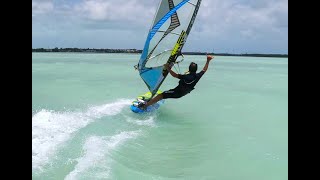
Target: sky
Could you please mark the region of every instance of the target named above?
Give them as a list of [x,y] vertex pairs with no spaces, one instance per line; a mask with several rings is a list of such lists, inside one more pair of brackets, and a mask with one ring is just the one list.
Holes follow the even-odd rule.
[[[53,48],[57,47],[62,48],[72,47],[81,48],[143,49],[146,37],[160,0],[32,0],[32,48]],[[288,54],[288,0],[202,0],[202,2],[196,19],[187,41],[182,51],[194,51],[224,53],[259,53]]]

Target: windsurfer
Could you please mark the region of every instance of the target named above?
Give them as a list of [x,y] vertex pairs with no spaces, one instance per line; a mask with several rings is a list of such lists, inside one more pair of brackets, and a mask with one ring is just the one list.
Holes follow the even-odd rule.
[[209,65],[209,63],[214,57],[210,55],[207,55],[207,61],[203,69],[199,73],[195,72],[197,71],[197,64],[193,62],[190,63],[189,68],[189,73],[185,74],[178,74],[171,70],[169,64],[164,64],[165,67],[170,73],[173,77],[180,79],[179,84],[178,86],[174,88],[157,95],[157,96],[150,100],[145,102],[146,103],[140,103],[138,107],[142,109],[146,109],[149,106],[163,99],[172,98],[180,98],[191,92],[194,88],[197,83],[203,75],[207,70]]

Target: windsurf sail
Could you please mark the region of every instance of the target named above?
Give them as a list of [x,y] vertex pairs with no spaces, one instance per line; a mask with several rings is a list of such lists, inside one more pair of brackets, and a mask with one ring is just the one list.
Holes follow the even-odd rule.
[[181,51],[191,30],[199,9],[202,0],[161,0],[154,18],[153,22],[146,39],[145,45],[138,64],[136,67],[139,71],[141,77],[152,94],[151,98],[155,95],[168,74],[168,70],[164,69],[163,64],[167,63],[171,64],[176,62],[177,58],[181,55]]

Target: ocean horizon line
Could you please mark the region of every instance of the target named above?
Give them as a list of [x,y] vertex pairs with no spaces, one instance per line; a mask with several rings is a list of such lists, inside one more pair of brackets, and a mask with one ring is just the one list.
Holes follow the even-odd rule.
[[[63,52],[68,53],[70,52],[75,53],[73,52],[80,53],[128,53],[141,54],[142,50],[131,48],[133,49],[121,49],[101,48],[59,48],[55,47],[57,48],[32,48],[32,52]],[[210,54],[220,56],[239,56],[260,57],[280,57],[287,58],[289,54],[284,54],[276,53],[278,54],[272,53],[225,53],[227,52],[219,53],[212,52],[192,51],[185,51],[187,52],[182,52],[182,54],[187,55],[205,55]]]

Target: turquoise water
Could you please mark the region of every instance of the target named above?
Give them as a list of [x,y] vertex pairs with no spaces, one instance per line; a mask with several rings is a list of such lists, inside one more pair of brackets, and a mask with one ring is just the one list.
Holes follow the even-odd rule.
[[[231,180],[235,179],[256,180],[288,180],[288,58],[227,57],[217,56],[210,64],[209,69],[199,82],[193,92],[180,99],[168,99],[158,111],[150,114],[140,115],[131,112],[129,107],[132,100],[137,96],[146,92],[147,88],[133,67],[141,56],[137,54],[97,54],[75,53],[32,53],[32,179],[140,179],[160,179]],[[185,71],[191,61],[197,62],[201,69],[205,63],[205,56],[186,56],[185,62],[180,65],[181,73]],[[165,90],[175,87],[179,81],[169,75],[160,90]]]

